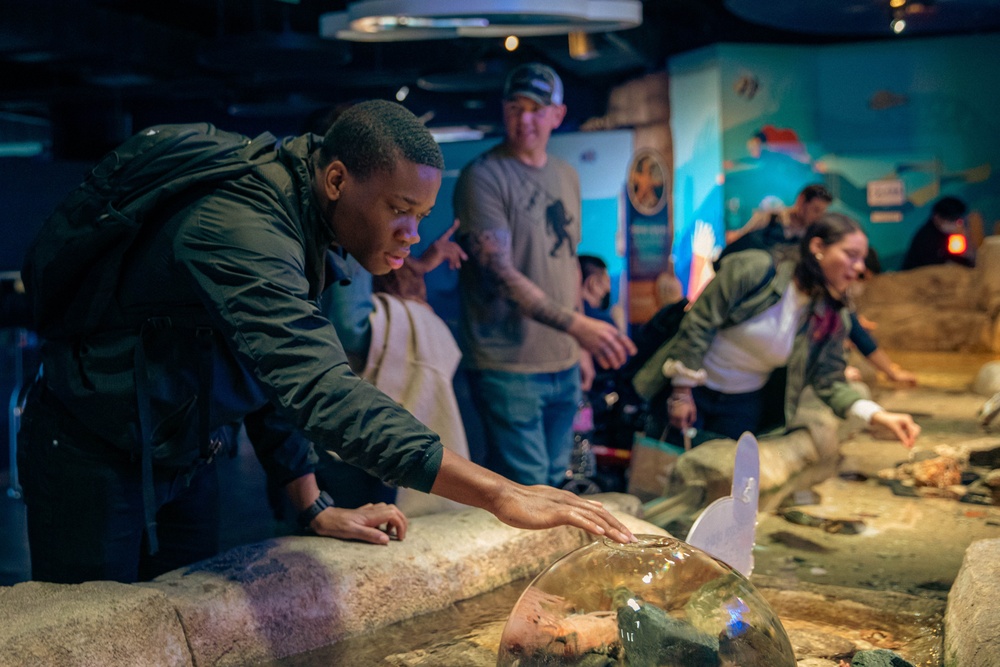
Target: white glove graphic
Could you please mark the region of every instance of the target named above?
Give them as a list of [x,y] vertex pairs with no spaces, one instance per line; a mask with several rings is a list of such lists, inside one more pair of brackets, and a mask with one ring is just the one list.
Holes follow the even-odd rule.
[[710,258],[715,250],[715,246],[716,238],[714,229],[710,224],[702,220],[695,221],[695,230],[692,239],[692,255],[706,258]]
[[716,247],[716,235],[713,226],[702,220],[697,220],[692,238],[692,258],[689,283],[688,298],[693,302],[704,287],[714,276],[713,262],[720,252],[720,248]]

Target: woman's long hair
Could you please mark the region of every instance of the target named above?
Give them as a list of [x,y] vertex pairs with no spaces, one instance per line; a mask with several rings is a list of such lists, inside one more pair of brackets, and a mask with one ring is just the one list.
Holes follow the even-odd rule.
[[834,306],[839,307],[844,304],[844,297],[830,294],[825,277],[817,259],[810,249],[810,243],[813,238],[819,238],[825,247],[837,243],[846,236],[863,230],[856,220],[846,215],[838,213],[825,213],[819,220],[809,226],[801,240],[799,248],[799,260],[796,265],[794,274],[799,287],[813,298],[824,297],[830,300]]
[[794,274],[799,287],[810,296],[814,303],[825,302],[827,307],[822,309],[814,309],[811,316],[811,337],[816,341],[824,340],[833,335],[842,325],[839,312],[847,303],[847,294],[839,295],[831,294],[825,277],[817,259],[810,249],[810,243],[813,238],[819,238],[826,247],[836,243],[848,235],[862,230],[858,222],[848,216],[837,213],[826,213],[819,220],[808,227],[799,247],[800,255]]

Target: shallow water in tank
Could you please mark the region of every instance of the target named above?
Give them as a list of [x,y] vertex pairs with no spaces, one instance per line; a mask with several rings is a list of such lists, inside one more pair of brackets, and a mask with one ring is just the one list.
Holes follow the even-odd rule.
[[[336,667],[350,665],[354,667],[496,667],[501,636],[509,615],[532,579],[523,579],[441,610],[391,625],[369,634],[352,637],[327,647],[265,663],[262,667]],[[892,650],[918,667],[939,667],[943,664],[941,656],[940,618],[901,618],[896,622],[868,628],[858,627],[857,619],[850,611],[841,611],[832,603],[824,611],[809,618],[780,618],[790,636],[798,660],[812,654],[802,647],[819,635],[828,635],[834,643],[842,638],[870,637],[891,637]]]

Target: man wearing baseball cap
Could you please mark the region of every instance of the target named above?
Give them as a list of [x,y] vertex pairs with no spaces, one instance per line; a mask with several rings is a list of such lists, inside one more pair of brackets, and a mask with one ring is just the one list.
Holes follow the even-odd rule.
[[605,368],[619,368],[635,350],[634,344],[610,323],[584,316],[581,305],[579,267],[576,250],[580,240],[581,198],[578,174],[570,164],[547,153],[548,138],[566,117],[562,81],[553,69],[537,62],[514,67],[505,82],[502,105],[505,140],[464,167],[456,185],[453,207],[460,222],[457,238],[470,258],[460,271],[461,318],[459,338],[471,391],[485,428],[487,467],[521,483],[560,486],[565,480],[572,444],[572,424],[582,390],[592,379],[594,361]]

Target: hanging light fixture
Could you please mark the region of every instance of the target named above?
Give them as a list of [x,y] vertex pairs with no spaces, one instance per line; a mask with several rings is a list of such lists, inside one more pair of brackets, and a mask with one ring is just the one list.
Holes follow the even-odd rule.
[[568,33],[568,47],[570,57],[576,60],[590,60],[598,55],[596,49],[594,48],[593,41],[589,33],[576,31]]
[[436,39],[460,37],[482,37],[503,38],[513,34],[521,37],[613,31],[638,27],[642,22],[642,3],[637,0],[362,0],[349,4],[346,11],[325,13],[320,18],[320,36],[327,38],[352,41],[395,41]]

